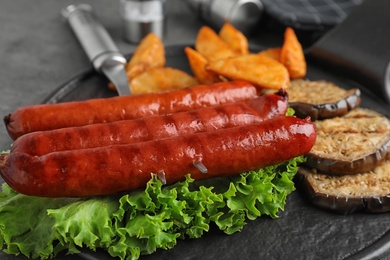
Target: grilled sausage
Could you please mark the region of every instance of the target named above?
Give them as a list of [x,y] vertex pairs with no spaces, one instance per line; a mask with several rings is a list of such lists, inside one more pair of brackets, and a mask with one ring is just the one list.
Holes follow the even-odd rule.
[[143,117],[153,115],[192,110],[197,108],[235,102],[249,99],[257,97],[257,89],[252,85],[244,81],[234,81],[230,82],[222,82],[209,85],[202,85],[166,92],[108,98],[93,99],[84,101],[78,101],[54,104],[48,104],[34,105],[20,108],[4,118],[5,123],[10,137],[14,140],[26,133],[44,130],[49,130],[73,126],[79,126],[96,123],[102,123]]
[[38,196],[49,197],[75,197],[111,194],[145,187],[146,183],[151,179],[151,172],[164,177],[167,185],[184,179],[188,172],[195,180],[209,178],[229,176],[279,163],[307,153],[314,144],[316,136],[315,125],[306,120],[290,117],[280,116],[259,123],[245,126],[240,126],[219,130],[125,145],[115,145],[107,147],[55,152],[41,156],[33,156],[23,153],[12,153],[0,156],[0,170],[1,176],[12,188],[21,193]]
[[140,119],[130,120],[125,120],[109,123],[94,124],[85,126],[64,128],[48,131],[40,131],[27,134],[20,137],[12,145],[11,152],[23,152],[32,155],[43,155],[54,151],[73,150],[106,146],[116,144],[126,144],[145,141],[153,139],[159,139],[173,136],[190,134],[204,131],[208,131],[240,125],[245,125],[265,120],[277,116],[285,115],[288,107],[286,92],[280,91],[276,94],[264,95],[255,99],[212,107],[201,108],[197,110],[175,113],[168,115],[151,116]]

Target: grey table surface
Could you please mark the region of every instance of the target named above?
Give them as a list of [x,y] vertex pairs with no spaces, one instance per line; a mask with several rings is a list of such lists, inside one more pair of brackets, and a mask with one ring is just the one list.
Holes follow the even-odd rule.
[[[55,1],[45,0],[1,0],[0,5],[0,65],[0,116],[3,117],[19,107],[40,103],[59,86],[81,72],[91,67],[85,54],[70,28],[60,15],[60,9],[68,4],[82,2],[92,5],[99,19],[109,32],[122,53],[131,53],[137,46],[124,40],[119,12],[119,0],[59,0]],[[356,215],[348,217],[326,214],[325,224],[334,223],[334,228],[319,230],[324,233],[323,244],[330,247],[359,250],[377,240],[388,228],[388,217],[384,215],[375,216],[371,215]],[[203,24],[183,0],[168,0],[168,20],[167,31],[163,41],[166,46],[182,44],[189,45],[194,44],[198,30]],[[270,38],[260,30],[250,38],[250,44],[269,47],[282,43],[282,32],[277,32]],[[265,220],[265,224],[291,233],[289,226],[282,224],[297,215],[288,216],[295,206],[299,206],[303,203],[299,199],[296,204],[288,204],[285,212],[279,223]],[[319,215],[318,210],[308,207],[299,213],[302,223],[313,223]],[[8,136],[4,124],[0,124],[0,150],[8,150],[13,141]],[[305,234],[294,233],[294,237],[302,237],[302,241],[318,228],[326,227],[320,223],[315,223]],[[196,247],[181,244],[182,252],[188,246],[194,252],[208,245],[212,246],[212,237]],[[247,233],[243,233],[232,236],[232,240],[245,246]],[[0,251],[0,259],[10,260],[27,259],[22,256],[10,256]],[[338,237],[339,233],[354,232],[347,240]],[[300,256],[304,258],[299,252],[300,248],[290,251],[292,256]],[[267,241],[266,247],[272,248],[276,246],[277,241]],[[280,238],[286,243],[292,242],[287,235]],[[353,227],[348,226],[350,222],[361,224]],[[362,233],[361,242],[355,237]],[[71,255],[60,259],[74,259]],[[312,255],[316,255],[314,251],[320,248],[313,247]],[[322,250],[324,254],[328,253],[331,249]],[[231,238],[220,237],[221,241]],[[248,226],[248,232],[254,231]],[[302,243],[302,247],[307,247],[306,243]],[[377,230],[383,230],[380,235]],[[372,221],[379,223],[374,225]],[[84,259],[96,259],[87,257]]]

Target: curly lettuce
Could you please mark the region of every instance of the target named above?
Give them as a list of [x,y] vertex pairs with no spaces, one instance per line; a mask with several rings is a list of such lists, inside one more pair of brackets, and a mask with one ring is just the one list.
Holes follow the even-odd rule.
[[0,248],[8,254],[22,254],[31,258],[50,259],[65,250],[69,254],[79,253],[84,247],[91,250],[102,249],[112,256],[122,259],[137,259],[142,255],[151,254],[158,249],[169,249],[175,246],[178,239],[197,238],[209,231],[210,224],[215,223],[218,228],[227,234],[232,234],[243,229],[247,221],[266,215],[274,219],[278,217],[278,212],[284,209],[286,198],[295,189],[293,179],[300,163],[304,162],[304,157],[300,156],[285,163],[254,171],[247,172],[230,178],[222,178],[200,181],[195,181],[187,174],[186,180],[169,186],[164,186],[154,174],[144,190],[117,196],[96,197],[85,199],[75,199],[63,198],[55,199],[26,196],[13,191],[8,185],[3,184],[0,194]]

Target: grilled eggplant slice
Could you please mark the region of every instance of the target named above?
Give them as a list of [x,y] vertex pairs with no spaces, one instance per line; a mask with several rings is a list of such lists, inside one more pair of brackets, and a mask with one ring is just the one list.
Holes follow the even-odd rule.
[[344,116],[323,120],[319,120],[315,122],[317,129],[317,137],[316,142],[312,149],[307,155],[306,165],[310,167],[315,168],[324,173],[331,174],[355,174],[369,171],[382,163],[390,154],[390,121],[387,117],[369,109],[361,108],[357,108]]
[[349,214],[361,211],[373,213],[381,213],[390,211],[390,161],[389,159],[371,171],[364,173],[353,175],[340,175],[340,176],[324,174],[319,172],[315,169],[305,167],[301,167],[298,171],[295,179],[298,190],[304,193],[305,197],[315,205],[329,211],[342,214]]
[[340,116],[344,115],[353,109],[359,106],[361,102],[361,91],[357,88],[346,90],[330,82],[324,81],[313,81],[301,79],[296,79],[291,81],[289,89],[288,88],[289,102],[290,106],[295,110],[295,115],[300,118],[305,118],[310,116],[312,121]]

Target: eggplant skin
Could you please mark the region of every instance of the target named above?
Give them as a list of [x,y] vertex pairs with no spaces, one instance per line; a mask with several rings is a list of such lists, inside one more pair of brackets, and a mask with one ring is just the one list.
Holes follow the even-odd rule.
[[317,104],[313,104],[302,102],[290,102],[289,104],[291,108],[293,108],[297,117],[302,118],[310,117],[312,121],[342,116],[346,114],[350,111],[357,107],[361,105],[361,92],[358,88],[354,88],[349,91],[350,92],[348,96],[339,100],[338,102],[334,103]]
[[336,196],[336,195],[327,194],[323,192],[318,192],[312,185],[308,178],[313,172],[308,168],[300,167],[294,179],[297,189],[309,202],[318,207],[330,212],[346,215],[359,212],[374,213],[384,213],[390,211],[390,194],[377,196],[374,195],[370,196],[345,196],[342,194]]
[[317,137],[315,145],[312,149],[306,156],[307,158],[306,165],[327,174],[346,175],[362,173],[367,172],[382,164],[386,159],[390,157],[390,121],[388,117],[368,108],[357,108],[343,116],[315,121],[317,129]]
[[374,151],[370,154],[368,154],[361,158],[356,158],[358,159],[350,161],[342,160],[338,160],[330,158],[324,158],[315,154],[309,153],[306,155],[307,161],[306,159],[305,165],[315,168],[320,171],[324,173],[337,175],[342,174],[348,175],[349,174],[356,174],[366,172],[371,170],[377,166],[381,165],[385,160],[390,158],[390,138],[378,149]]

